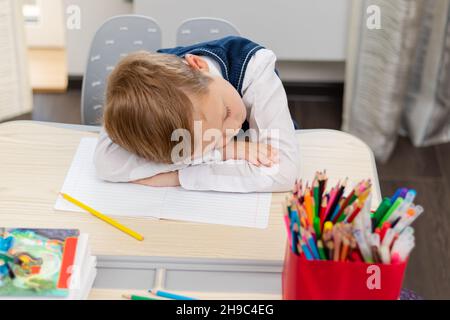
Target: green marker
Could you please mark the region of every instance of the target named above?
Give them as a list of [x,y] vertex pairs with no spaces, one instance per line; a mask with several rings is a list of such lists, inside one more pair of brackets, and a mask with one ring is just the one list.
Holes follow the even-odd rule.
[[384,216],[391,206],[392,205],[391,201],[389,197],[385,197],[373,215],[374,223],[374,228],[378,225],[378,221],[380,221],[383,216]]
[[404,200],[405,199],[398,197],[400,198],[397,198],[393,205],[390,208],[384,216],[382,216],[382,217],[378,224],[378,227],[381,227],[385,221],[387,221],[392,214],[392,213],[396,211],[399,206],[401,205]]

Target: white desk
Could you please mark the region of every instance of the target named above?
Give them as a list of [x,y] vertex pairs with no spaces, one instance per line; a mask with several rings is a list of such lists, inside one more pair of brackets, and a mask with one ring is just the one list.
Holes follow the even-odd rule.
[[[146,240],[138,242],[87,214],[58,212],[53,209],[57,194],[61,187],[75,151],[81,138],[87,136],[95,136],[96,133],[79,131],[23,121],[0,124],[0,210],[2,227],[73,227],[90,234],[90,243],[94,254],[99,257],[99,272],[91,298],[108,298],[119,297],[118,293],[160,286],[168,290],[194,294],[200,297],[229,297],[268,298],[279,297],[281,288],[280,278],[285,244],[285,231],[282,216],[282,203],[286,193],[273,194],[268,228],[263,230],[237,227],[160,220],[156,221],[143,218],[120,218],[121,222],[143,234]],[[345,133],[331,130],[302,130],[298,134],[301,151],[301,177],[311,180],[315,171],[326,168],[331,180],[349,176],[356,180],[371,178],[374,183],[374,206],[381,200],[376,169],[372,153],[366,145],[358,139]]]

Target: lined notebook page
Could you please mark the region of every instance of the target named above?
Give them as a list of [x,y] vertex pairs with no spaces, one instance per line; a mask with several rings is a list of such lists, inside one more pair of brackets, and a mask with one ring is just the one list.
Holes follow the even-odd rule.
[[[125,183],[111,183],[100,180],[96,176],[93,161],[94,150],[97,142],[97,138],[82,138],[61,191],[68,194],[95,209],[107,215],[120,216],[148,217],[227,225],[260,228],[267,228],[271,201],[271,193],[259,193],[241,194],[212,192],[188,191],[181,188],[155,188]],[[55,205],[56,210],[83,212],[78,207],[59,197]]]

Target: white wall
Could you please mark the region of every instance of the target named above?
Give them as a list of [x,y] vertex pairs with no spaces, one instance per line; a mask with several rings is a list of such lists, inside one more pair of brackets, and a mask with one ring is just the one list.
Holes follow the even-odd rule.
[[169,47],[174,45],[176,29],[182,21],[189,18],[206,16],[222,18],[232,22],[240,31],[243,35],[274,50],[280,60],[309,61],[344,61],[346,52],[347,26],[350,4],[349,0],[230,0],[222,1],[200,0],[181,1],[177,0],[135,0],[135,12],[153,17],[160,24],[163,31],[163,46]]
[[68,71],[70,76],[79,76],[84,74],[86,63],[91,41],[96,31],[104,21],[113,16],[124,14],[131,14],[133,11],[133,6],[129,1],[121,0],[64,0],[64,8],[66,8],[70,5],[78,5],[81,10],[81,28],[78,30],[66,30],[67,43]]
[[206,16],[223,18],[235,24],[244,36],[248,37],[274,50],[278,57],[281,76],[284,80],[297,81],[342,81],[344,77],[345,61],[347,41],[347,21],[349,16],[350,0],[239,0],[216,1],[204,0],[179,1],[175,0],[134,0],[134,5],[124,0],[63,0],[66,8],[69,4],[78,4],[82,10],[81,23],[81,30],[67,30],[68,69],[71,76],[83,75],[90,42],[97,28],[108,18],[115,15],[133,13],[142,14],[155,18],[163,30],[163,47],[169,47],[175,45],[175,35],[178,25],[187,18]]
[[41,11],[40,22],[35,25],[26,24],[25,27],[26,40],[28,47],[52,47],[63,48],[65,45],[64,11],[62,0],[37,0]]
[[[170,47],[174,45],[176,30],[180,23],[186,19],[196,17],[216,17],[228,20],[238,28],[242,35],[262,44],[274,51],[278,58],[278,66],[281,78],[288,81],[315,81],[319,82],[344,81],[348,23],[350,10],[351,0],[232,0],[222,1],[200,0],[181,1],[173,0],[135,0],[134,11],[138,14],[142,14],[150,16],[157,20],[163,31],[163,47]],[[168,8],[177,8],[172,11]]]

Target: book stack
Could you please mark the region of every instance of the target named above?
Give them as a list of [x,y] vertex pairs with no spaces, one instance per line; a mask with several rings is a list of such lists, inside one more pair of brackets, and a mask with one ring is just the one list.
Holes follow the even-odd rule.
[[91,255],[88,236],[75,229],[39,229],[17,228],[0,228],[0,299],[61,299],[78,300],[87,299],[96,275],[96,257]]

